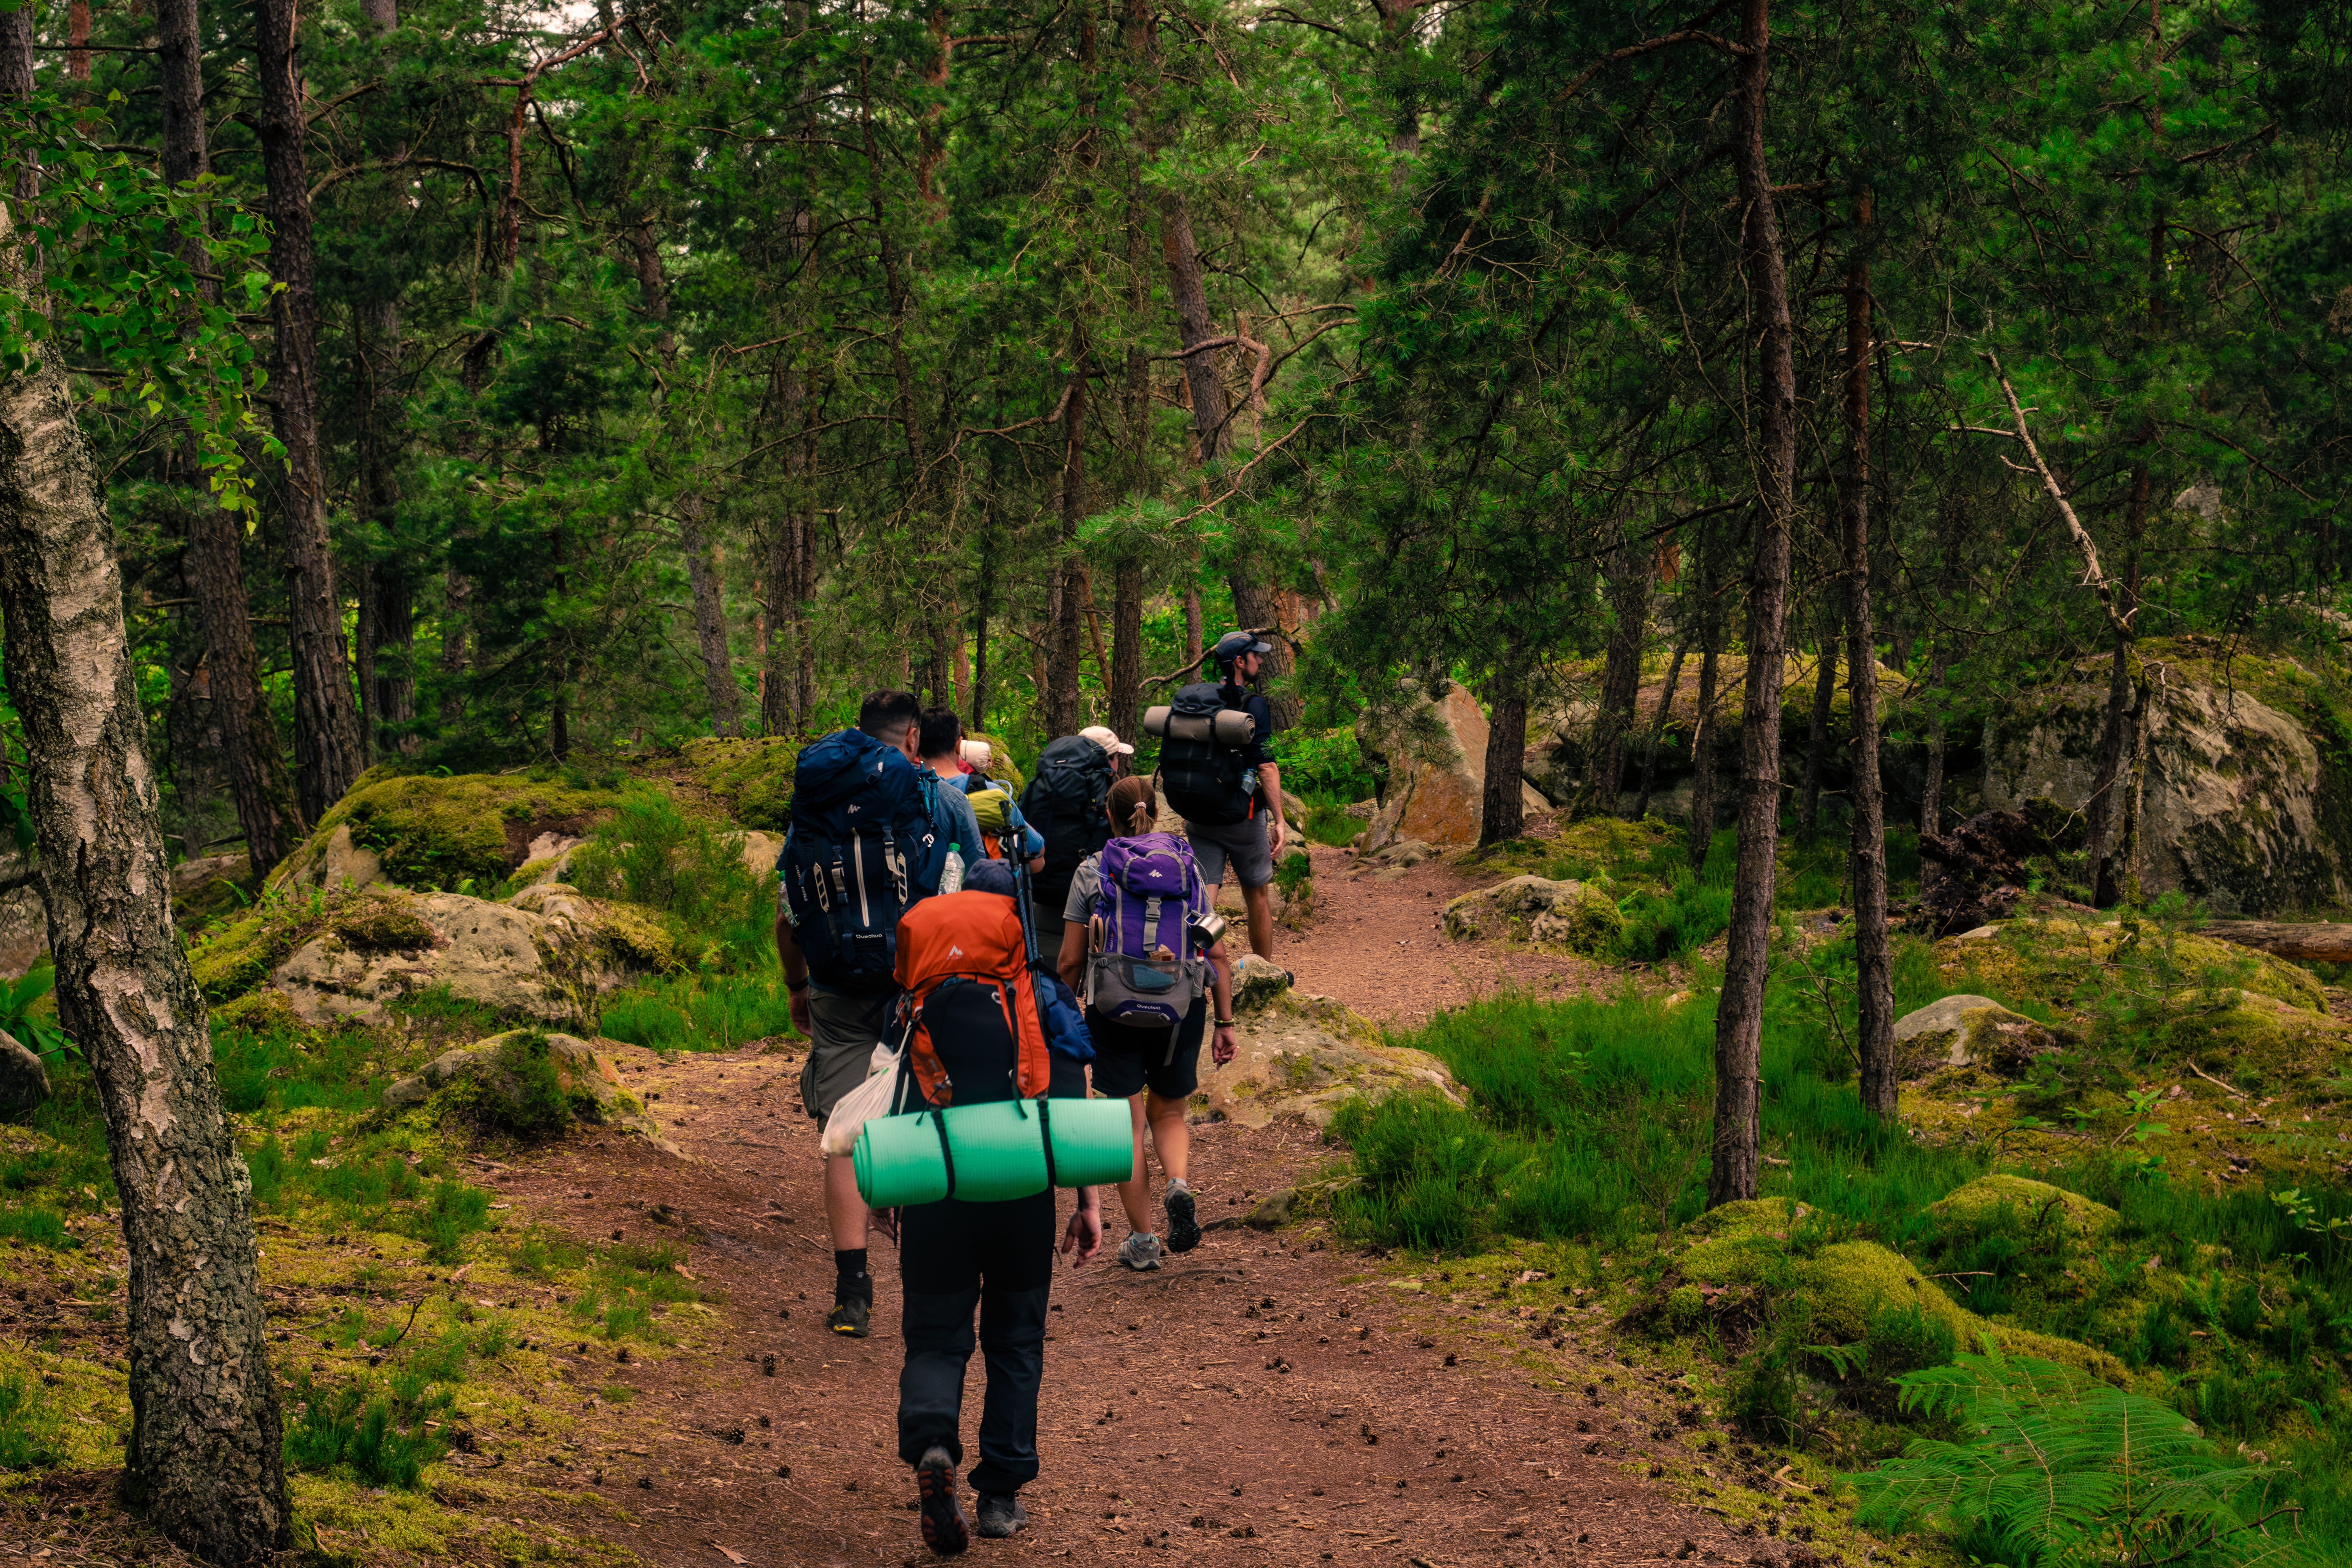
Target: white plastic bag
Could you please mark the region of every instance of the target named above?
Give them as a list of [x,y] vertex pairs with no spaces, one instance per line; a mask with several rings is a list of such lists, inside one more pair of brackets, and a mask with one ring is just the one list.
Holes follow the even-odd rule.
[[840,1100],[826,1118],[821,1147],[825,1155],[847,1157],[853,1153],[860,1131],[867,1119],[892,1114],[894,1092],[898,1079],[900,1054],[879,1041],[870,1055],[867,1079]]

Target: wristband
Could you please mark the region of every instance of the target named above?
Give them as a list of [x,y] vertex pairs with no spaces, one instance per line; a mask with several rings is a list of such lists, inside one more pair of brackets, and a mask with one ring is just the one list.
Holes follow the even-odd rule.
[[1229,1028],[1234,1026],[1234,1019],[1228,1018],[1215,1021],[1215,1026],[1221,1028]]
[[785,982],[788,993],[795,994],[808,989],[811,983],[809,979],[805,977],[797,982],[792,981],[788,976]]

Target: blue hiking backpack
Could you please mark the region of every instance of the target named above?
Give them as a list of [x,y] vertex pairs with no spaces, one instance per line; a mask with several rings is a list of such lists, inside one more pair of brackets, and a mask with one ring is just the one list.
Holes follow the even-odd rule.
[[920,896],[911,869],[931,847],[933,834],[924,777],[898,749],[849,728],[804,746],[797,759],[791,827],[776,867],[787,913],[813,978],[831,989],[877,995],[894,990],[898,921]]

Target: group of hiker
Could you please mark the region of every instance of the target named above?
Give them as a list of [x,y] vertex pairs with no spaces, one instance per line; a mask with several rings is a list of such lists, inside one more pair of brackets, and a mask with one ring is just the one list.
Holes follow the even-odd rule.
[[[780,857],[776,939],[795,1026],[811,1042],[799,1080],[803,1105],[825,1130],[824,1192],[836,1276],[828,1331],[865,1338],[874,1311],[866,1239],[876,1231],[898,1242],[902,1286],[899,1456],[914,1468],[922,1539],[942,1555],[963,1551],[971,1535],[1010,1537],[1026,1521],[1017,1493],[1038,1472],[1034,1429],[1055,1238],[1053,1135],[1042,1131],[1045,1187],[1030,1194],[983,1202],[956,1195],[947,1111],[1001,1101],[1097,1097],[1129,1100],[1132,1156],[1118,1191],[1129,1230],[1115,1256],[1139,1272],[1198,1246],[1203,1237],[1189,1177],[1188,1113],[1205,1038],[1218,1065],[1234,1056],[1234,957],[1213,898],[1230,868],[1242,889],[1253,952],[1271,955],[1273,871],[1286,839],[1272,710],[1257,689],[1270,646],[1238,630],[1209,650],[1220,679],[1188,685],[1145,720],[1160,746],[1154,777],[1133,772],[1134,746],[1103,725],[1051,741],[1019,795],[989,774],[996,760],[987,742],[968,739],[958,713],[886,689],[865,698],[856,726],[811,742],[797,758],[791,826]],[[849,1150],[859,1121],[882,1102],[892,1111],[935,1110],[949,1196],[887,1213],[869,1212]],[[970,1515],[957,1493],[964,1373],[976,1342],[988,1369]],[[1097,1189],[1080,1185],[1058,1249],[1076,1266],[1098,1255],[1105,1231]],[[1164,1231],[1154,1227],[1146,1146],[1161,1167]],[[1158,831],[1162,803],[1184,822],[1181,834]]]

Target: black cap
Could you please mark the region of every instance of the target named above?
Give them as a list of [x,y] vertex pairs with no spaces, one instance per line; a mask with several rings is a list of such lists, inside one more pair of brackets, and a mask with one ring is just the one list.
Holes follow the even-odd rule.
[[1211,658],[1222,665],[1230,664],[1244,654],[1272,652],[1272,645],[1256,638],[1252,632],[1237,630],[1229,633],[1220,639],[1212,651]]

